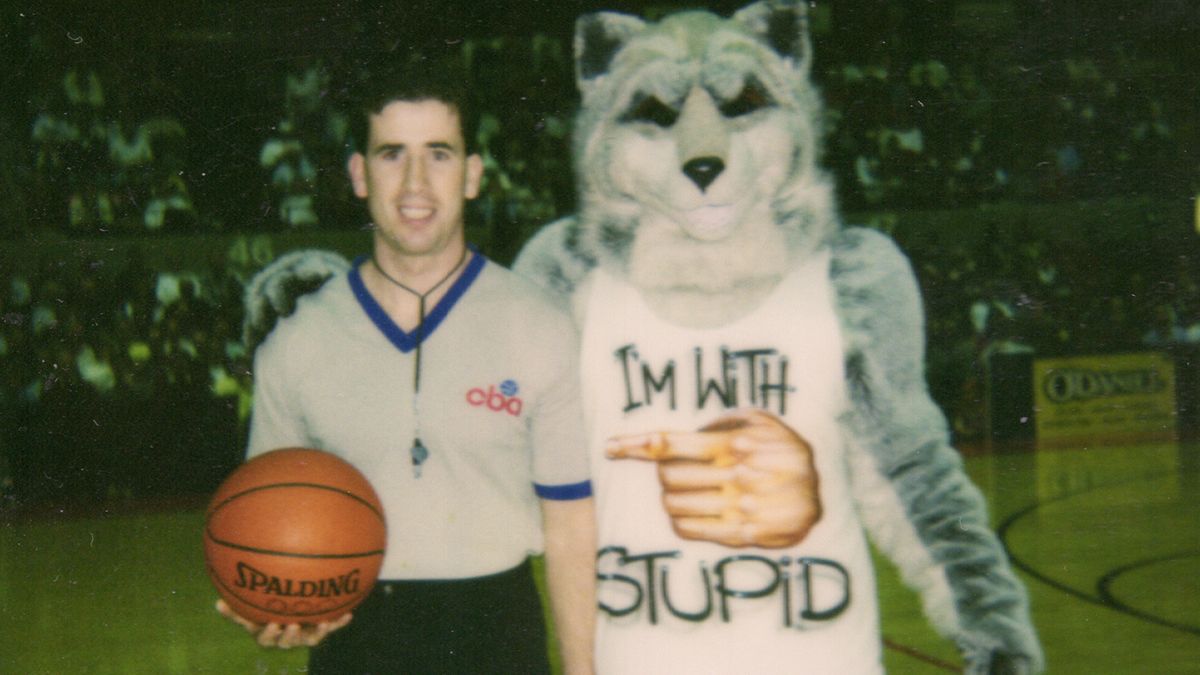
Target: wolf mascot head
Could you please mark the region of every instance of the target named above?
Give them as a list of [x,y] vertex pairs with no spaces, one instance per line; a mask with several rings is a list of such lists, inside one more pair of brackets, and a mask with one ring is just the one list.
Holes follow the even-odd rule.
[[[804,3],[760,2],[726,20],[706,12],[683,12],[653,24],[623,14],[599,13],[579,19],[576,36],[576,74],[583,101],[574,134],[574,154],[582,208],[571,230],[571,250],[582,260],[615,267],[639,287],[661,315],[682,324],[718,324],[749,309],[774,286],[796,258],[810,254],[835,228],[831,182],[816,164],[820,153],[819,97],[808,76],[812,58]],[[570,285],[571,265],[554,273]]]

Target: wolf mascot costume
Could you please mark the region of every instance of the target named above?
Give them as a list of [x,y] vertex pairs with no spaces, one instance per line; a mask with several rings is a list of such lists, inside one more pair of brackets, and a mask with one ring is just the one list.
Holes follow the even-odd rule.
[[600,672],[877,672],[880,661],[874,583],[861,523],[922,595],[929,619],[961,647],[970,673],[1037,672],[1043,663],[1023,590],[987,522],[981,495],[968,480],[923,378],[923,309],[910,264],[889,239],[873,230],[838,227],[829,179],[817,168],[820,101],[809,77],[811,58],[804,2],[765,1],[751,4],[727,20],[702,11],[673,14],[657,24],[610,12],[580,18],[575,45],[582,104],[573,139],[581,211],[544,229],[523,249],[515,268],[569,298],[583,338],[583,386],[592,437],[600,532],[598,666]]
[[[809,78],[811,59],[804,3],[763,0],[726,19],[704,12],[677,13],[655,24],[612,12],[585,16],[576,23],[577,76],[583,99],[574,137],[581,211],[542,230],[521,252],[516,269],[562,295],[578,320],[600,530],[597,666],[600,673],[874,673],[882,670],[874,581],[862,526],[918,591],[932,624],[961,647],[969,673],[1034,673],[1043,665],[1024,592],[986,520],[984,504],[949,443],[945,420],[927,393],[923,372],[923,316],[914,276],[904,255],[883,234],[838,226],[829,179],[817,168],[820,100]],[[247,337],[255,341],[292,306],[295,293],[347,268],[344,259],[305,251],[284,258],[262,273],[247,291]]]

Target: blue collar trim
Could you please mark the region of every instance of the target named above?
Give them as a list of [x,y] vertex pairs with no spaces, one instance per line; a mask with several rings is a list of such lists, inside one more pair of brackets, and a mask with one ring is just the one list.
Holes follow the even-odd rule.
[[410,352],[429,338],[448,315],[452,309],[472,285],[488,261],[473,245],[468,245],[470,257],[462,273],[434,308],[426,315],[424,325],[407,333],[396,324],[366,288],[358,269],[369,258],[364,255],[357,258],[348,273],[348,279],[352,290],[358,302],[369,318],[391,343],[404,353]]

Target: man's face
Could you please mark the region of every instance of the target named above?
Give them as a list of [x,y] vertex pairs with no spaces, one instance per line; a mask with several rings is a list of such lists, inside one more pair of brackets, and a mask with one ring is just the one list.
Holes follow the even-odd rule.
[[483,162],[478,155],[467,155],[459,116],[455,109],[438,100],[392,102],[370,117],[366,154],[354,154],[349,161],[349,170],[355,194],[365,200],[376,228],[376,240],[404,256],[433,256],[450,250],[463,241],[463,210],[465,201],[478,195]]

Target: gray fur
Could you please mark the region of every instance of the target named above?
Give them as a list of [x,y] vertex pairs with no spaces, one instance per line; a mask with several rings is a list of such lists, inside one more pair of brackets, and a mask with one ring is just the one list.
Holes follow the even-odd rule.
[[[1026,669],[1011,672],[1038,672],[1043,664],[1024,589],[1011,570],[1004,550],[988,525],[983,497],[963,472],[960,456],[951,446],[945,418],[929,396],[924,377],[924,334],[919,291],[907,260],[890,239],[877,232],[858,228],[845,230],[835,239],[832,272],[847,352],[845,357],[853,407],[842,422],[855,447],[866,452],[875,471],[883,478],[880,488],[893,492],[903,512],[863,515],[876,543],[894,540],[889,554],[910,583],[936,573],[947,587],[951,606],[926,605],[933,622],[960,645],[970,672],[988,673],[992,660],[1026,661]],[[911,530],[917,541],[890,538],[888,529]],[[926,593],[942,594],[927,586]]]
[[[856,503],[873,542],[896,562],[904,579],[919,592],[932,624],[961,647],[968,673],[1037,673],[1043,669],[1043,656],[1031,621],[1027,598],[988,522],[983,498],[964,472],[942,414],[927,392],[924,370],[924,326],[920,294],[908,260],[888,237],[871,230],[839,227],[829,179],[817,165],[821,102],[808,76],[811,60],[803,3],[766,0],[749,5],[727,21],[706,13],[686,12],[653,24],[611,13],[582,17],[577,24],[576,50],[583,103],[577,120],[574,152],[580,191],[581,212],[548,225],[522,249],[514,268],[558,293],[580,313],[581,284],[598,264],[630,280],[662,315],[682,323],[719,324],[751,310],[797,261],[824,247],[832,250],[831,272],[844,341],[850,408],[840,423],[849,450]],[[705,76],[707,47],[719,41],[746,57],[740,61],[764,86],[775,104],[753,118],[756,125],[787,125],[794,148],[786,180],[780,183],[762,211],[772,228],[749,218],[723,240],[697,240],[651,211],[652,195],[632,195],[611,163],[620,155],[614,137],[663,149],[662,137],[672,133],[678,157],[677,172],[698,153],[738,162],[733,146],[704,145],[679,128],[689,123],[685,107],[676,126],[663,131],[622,121],[621,113],[647,93],[670,99],[673,84],[658,82],[657,61],[674,59],[669,78],[688,79],[680,91],[719,90],[722,77],[742,78],[744,73],[728,69]],[[796,31],[791,40],[781,34],[781,25]]]
[[811,45],[809,37],[807,10],[803,3],[783,2],[759,2],[747,6],[734,15],[734,19],[748,26],[778,53],[794,62],[803,73],[807,76],[811,62]]
[[245,287],[243,302],[245,313],[243,321],[243,342],[251,355],[258,345],[273,329],[278,320],[291,314],[299,297],[317,289],[333,276],[346,273],[351,265],[341,254],[321,250],[305,249],[285,254],[259,271]]

